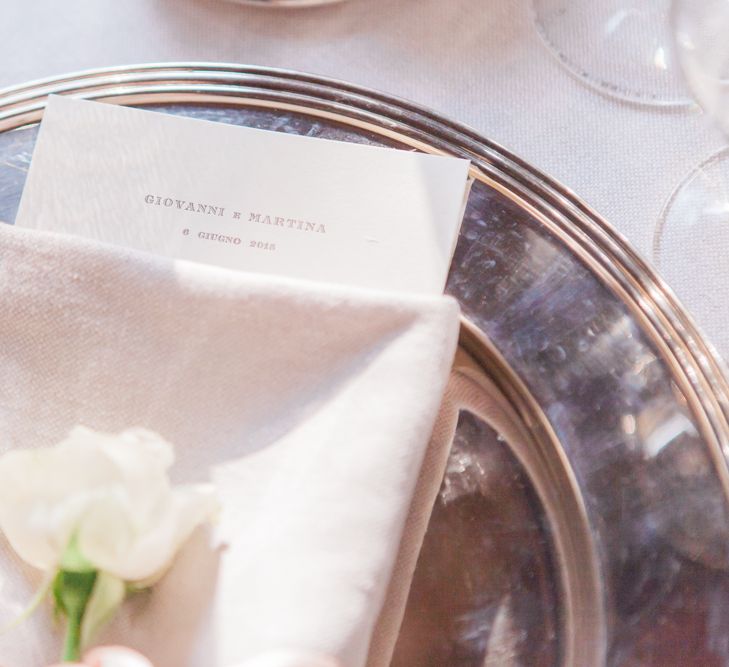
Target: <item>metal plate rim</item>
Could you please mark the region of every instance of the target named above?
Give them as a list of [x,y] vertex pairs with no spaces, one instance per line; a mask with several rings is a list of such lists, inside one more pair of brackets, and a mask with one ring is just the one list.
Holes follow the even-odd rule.
[[77,94],[92,93],[92,97],[119,97],[137,82],[138,92],[173,92],[175,84],[184,86],[178,90],[215,92],[215,79],[230,77],[235,80],[231,94],[246,95],[244,82],[268,83],[272,90],[282,89],[284,83],[300,90],[321,94],[336,102],[352,105],[355,101],[362,107],[394,122],[406,120],[408,125],[447,142],[480,159],[480,166],[488,170],[493,184],[501,185],[508,193],[508,188],[498,177],[522,186],[520,194],[531,194],[536,213],[560,217],[556,224],[576,243],[572,249],[595,271],[599,267],[606,271],[603,282],[608,276],[626,291],[620,296],[633,311],[643,313],[645,325],[650,322],[649,336],[670,354],[668,361],[674,373],[679,373],[695,398],[693,408],[703,412],[697,416],[704,425],[704,433],[725,492],[729,500],[729,383],[725,364],[711,344],[705,341],[694,321],[681,305],[672,290],[639,255],[624,237],[571,190],[472,129],[424,107],[393,96],[335,79],[278,68],[211,62],[171,62],[132,65],[93,69],[41,79],[0,90],[0,130],[24,123],[42,108],[46,95],[73,91]]
[[729,472],[723,452],[729,445],[729,390],[721,359],[702,338],[667,286],[652,271],[620,234],[569,190],[473,130],[409,102],[336,80],[273,68],[214,63],[165,63],[93,70],[41,80],[0,90],[0,130],[35,122],[42,112],[48,93],[67,93],[122,102],[127,98],[137,101],[146,95],[158,101],[208,97],[223,101],[227,95],[250,100],[257,95],[268,95],[271,100],[305,98],[322,101],[322,107],[350,109],[354,106],[363,116],[383,121],[381,127],[400,137],[404,127],[412,129],[408,136],[415,142],[420,135],[432,138],[430,145],[455,146],[481,170],[484,180],[531,210],[535,216],[555,230],[563,241],[635,312],[644,314],[642,326],[661,347],[673,374],[681,374],[694,397],[693,410],[702,426],[725,492],[729,497]]

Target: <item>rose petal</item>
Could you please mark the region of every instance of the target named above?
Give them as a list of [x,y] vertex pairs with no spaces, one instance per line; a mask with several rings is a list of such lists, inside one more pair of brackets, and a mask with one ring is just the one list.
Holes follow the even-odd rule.
[[125,581],[150,583],[166,571],[180,548],[188,539],[196,527],[208,520],[214,515],[218,507],[214,489],[211,485],[192,485],[173,488],[155,510],[144,517],[145,523],[141,526],[133,526],[134,514],[129,511],[122,499],[110,498],[98,502],[85,516],[80,526],[78,537],[79,547],[84,556],[101,569]]
[[198,525],[210,519],[218,508],[210,485],[173,486],[167,474],[175,458],[172,446],[155,433],[133,428],[118,434],[98,433],[76,426],[65,440],[53,448],[7,452],[0,457],[0,527],[19,556],[37,568],[48,571],[56,569],[73,537],[78,552],[92,565],[120,579],[136,583],[154,581],[167,570],[177,552]]

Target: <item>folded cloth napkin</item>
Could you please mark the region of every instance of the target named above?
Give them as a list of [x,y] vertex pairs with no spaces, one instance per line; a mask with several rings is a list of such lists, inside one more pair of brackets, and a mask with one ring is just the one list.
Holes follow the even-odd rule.
[[[373,629],[381,616],[416,482],[447,381],[457,341],[459,308],[451,298],[391,294],[249,274],[169,260],[75,238],[0,226],[0,449],[47,446],[60,441],[76,423],[110,433],[137,426],[155,430],[176,446],[174,482],[213,481],[223,507],[213,538],[199,530],[154,592],[132,597],[99,641],[129,645],[150,657],[156,667],[228,667],[269,650],[292,649],[332,655],[346,667],[366,665]],[[58,659],[60,638],[47,605],[0,638],[0,666],[33,667]],[[31,598],[40,582],[0,537],[0,626],[14,619]]]

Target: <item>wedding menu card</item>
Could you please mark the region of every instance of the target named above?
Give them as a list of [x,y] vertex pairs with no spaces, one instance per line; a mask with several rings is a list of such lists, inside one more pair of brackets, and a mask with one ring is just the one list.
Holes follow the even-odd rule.
[[219,265],[229,268],[380,289],[439,294],[444,287],[467,195],[469,162],[465,160],[266,131],[100,103],[53,96],[45,112],[16,221],[19,226],[73,234],[177,258]]

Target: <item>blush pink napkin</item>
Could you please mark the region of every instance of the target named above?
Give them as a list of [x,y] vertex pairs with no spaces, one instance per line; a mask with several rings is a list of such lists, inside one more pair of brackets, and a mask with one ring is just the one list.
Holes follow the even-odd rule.
[[[386,664],[400,618],[407,578],[396,587],[391,579],[416,484],[446,386],[457,341],[459,312],[453,299],[376,292],[253,275],[160,258],[64,236],[0,227],[0,448],[35,447],[55,444],[77,423],[112,433],[134,425],[152,429],[176,445],[175,482],[213,480],[219,490],[223,513],[212,534],[200,531],[184,550],[174,568],[153,591],[132,597],[99,641],[129,645],[150,657],[157,667],[228,667],[269,650],[294,649],[334,656],[346,667]],[[34,667],[57,660],[60,639],[46,604],[27,621],[0,637],[0,665]],[[18,561],[4,541],[0,542],[0,625],[19,614],[39,585],[40,577]],[[418,544],[426,525],[422,520],[412,529],[411,544]],[[375,624],[386,643],[370,651]],[[436,484],[443,469],[430,471]]]

